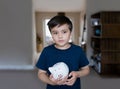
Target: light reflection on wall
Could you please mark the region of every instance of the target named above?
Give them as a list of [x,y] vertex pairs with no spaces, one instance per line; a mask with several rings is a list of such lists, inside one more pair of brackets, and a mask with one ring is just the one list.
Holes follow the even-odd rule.
[[48,28],[47,24],[50,19],[45,19],[45,46],[47,46],[53,43],[53,40],[50,32]]

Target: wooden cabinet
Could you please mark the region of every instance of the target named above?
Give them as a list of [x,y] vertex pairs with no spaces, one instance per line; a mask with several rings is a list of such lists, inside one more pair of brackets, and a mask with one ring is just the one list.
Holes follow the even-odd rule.
[[104,75],[119,75],[120,77],[120,12],[118,11],[103,11],[101,12],[96,13],[92,15],[91,16],[91,23],[93,34],[93,36],[91,38],[91,46],[93,49],[92,55],[93,54],[91,57],[94,62],[94,66],[93,67],[99,74]]

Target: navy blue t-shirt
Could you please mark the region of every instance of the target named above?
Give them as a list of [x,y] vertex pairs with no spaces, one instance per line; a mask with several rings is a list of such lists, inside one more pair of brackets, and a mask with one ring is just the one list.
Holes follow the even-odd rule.
[[[80,68],[85,66],[89,64],[88,59],[87,59],[85,54],[81,47],[73,44],[71,44],[71,47],[67,49],[61,50],[62,49],[58,49],[53,45],[55,44],[49,46],[44,48],[41,54],[37,63],[36,62],[36,67],[45,71],[47,71],[48,74],[50,74],[50,73],[48,69],[48,67],[50,67],[54,65],[55,63],[60,62],[64,62],[68,65],[70,73],[72,71],[79,71]],[[55,85],[53,86],[48,84],[47,87],[47,89],[81,89],[80,80],[80,78],[77,78],[77,79],[73,86],[62,85],[58,86],[60,85]]]

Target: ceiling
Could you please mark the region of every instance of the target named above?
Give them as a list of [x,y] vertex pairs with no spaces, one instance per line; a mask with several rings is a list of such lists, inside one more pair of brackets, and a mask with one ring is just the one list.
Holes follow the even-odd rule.
[[32,0],[33,2],[33,7],[35,11],[52,12],[79,12],[86,9],[86,0]]

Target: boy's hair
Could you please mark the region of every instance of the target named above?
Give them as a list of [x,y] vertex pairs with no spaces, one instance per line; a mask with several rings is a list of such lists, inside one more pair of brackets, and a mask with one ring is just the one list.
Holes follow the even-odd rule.
[[55,27],[55,26],[59,26],[58,27],[64,24],[68,24],[70,31],[71,33],[72,31],[73,26],[72,23],[69,18],[63,15],[56,15],[55,17],[51,18],[51,19],[47,24],[50,31],[51,33],[51,29]]

